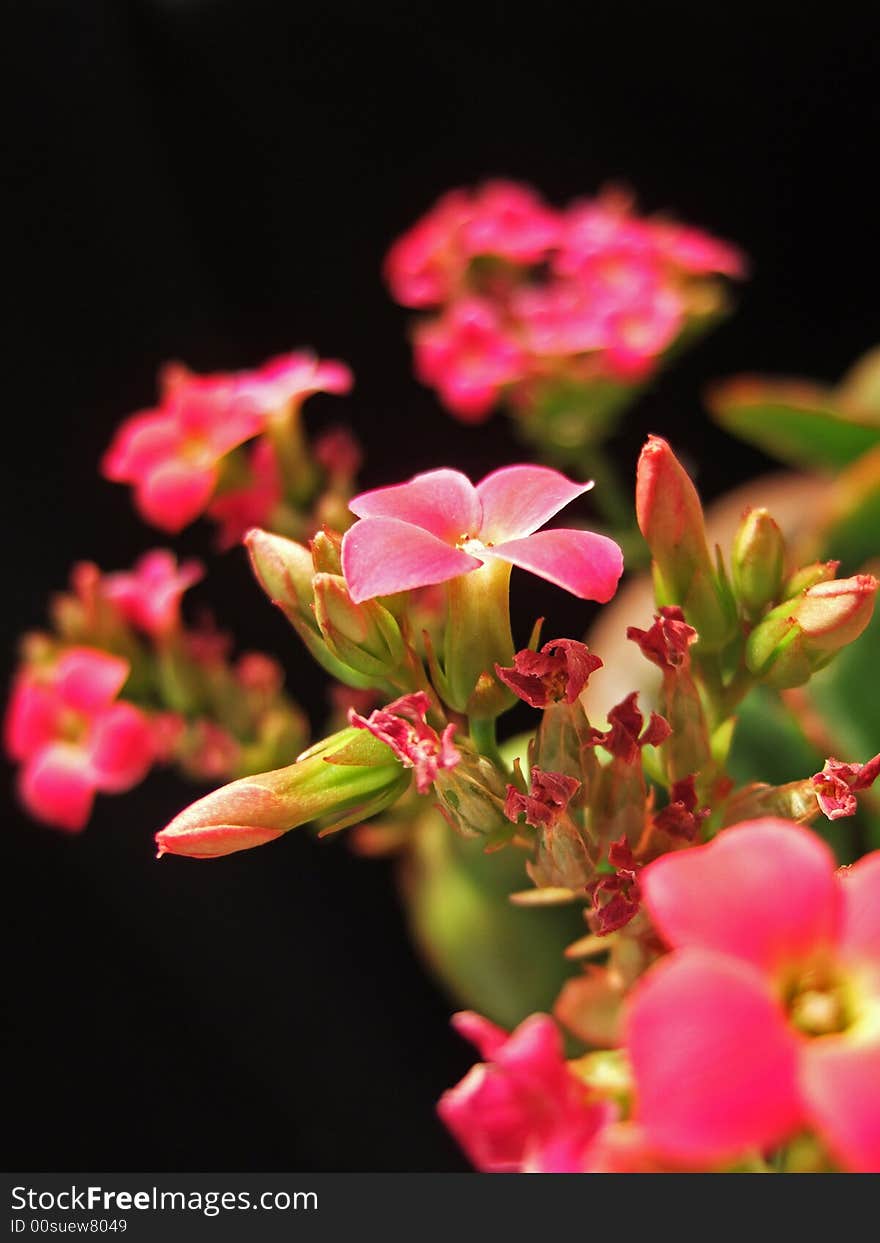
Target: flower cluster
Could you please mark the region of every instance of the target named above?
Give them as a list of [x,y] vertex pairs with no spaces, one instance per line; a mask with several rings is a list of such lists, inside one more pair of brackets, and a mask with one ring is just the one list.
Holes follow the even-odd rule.
[[314,528],[329,515],[343,514],[360,455],[349,433],[337,428],[326,432],[308,450],[300,424],[300,409],[305,399],[317,393],[346,394],[354,383],[349,369],[339,361],[322,361],[308,353],[296,352],[273,359],[253,371],[197,375],[177,363],[162,369],[159,406],[133,415],[121,424],[101,464],[104,477],[133,486],[135,506],[146,522],[175,534],[204,513],[217,523],[220,548],[234,546],[250,526],[259,524],[294,533]]
[[482,422],[502,400],[525,417],[563,397],[570,408],[580,388],[582,405],[608,385],[630,386],[647,379],[671,347],[724,307],[720,278],[743,278],[745,261],[737,249],[699,230],[662,217],[638,217],[630,196],[614,189],[556,212],[525,185],[495,180],[471,192],[459,189],[446,195],[390,249],[384,268],[394,298],[404,306],[434,312],[414,329],[415,370],[421,381],[437,390],[444,405],[463,422]]
[[215,781],[268,766],[304,745],[307,727],[301,711],[284,695],[282,670],[273,659],[255,651],[230,660],[231,641],[205,620],[196,629],[184,626],[180,607],[183,594],[204,575],[198,561],[179,563],[169,550],[155,550],[144,555],[130,571],[104,574],[92,563],[80,563],[72,570],[70,590],[52,601],[53,632],[27,635],[5,718],[6,751],[20,767],[19,786],[22,801],[34,818],[71,833],[85,828],[97,793],[120,793],[139,783],[155,762],[174,763],[195,781]]
[[629,989],[619,1048],[565,1062],[560,1035],[548,1015],[533,1015],[510,1036],[475,1015],[459,1015],[455,1026],[477,1045],[483,1059],[439,1104],[439,1113],[477,1168],[488,1171],[607,1172],[756,1169],[880,1170],[880,852],[869,854],[853,867],[837,871],[830,850],[810,831],[788,821],[766,819],[729,827],[709,845],[663,856],[643,869],[638,880],[644,904],[663,951]]

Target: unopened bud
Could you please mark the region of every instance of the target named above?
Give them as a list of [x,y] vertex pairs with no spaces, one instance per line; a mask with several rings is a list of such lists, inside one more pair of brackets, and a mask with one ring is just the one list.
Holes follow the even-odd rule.
[[228,854],[272,841],[284,833],[319,817],[332,817],[339,825],[370,816],[393,802],[409,784],[409,776],[387,746],[370,734],[349,727],[307,751],[292,766],[235,781],[207,795],[180,813],[168,826],[156,835],[159,856],[170,853],[205,859]]
[[825,562],[815,562],[801,568],[794,572],[784,585],[782,592],[783,598],[787,600],[799,595],[816,585],[834,579],[841,562],[832,560]]
[[343,664],[366,676],[381,679],[393,674],[405,659],[404,647],[399,628],[393,616],[376,600],[368,600],[359,605],[353,602],[343,576],[327,573],[317,573],[313,580],[315,616],[322,635],[330,650]]
[[735,594],[749,617],[757,618],[767,606],[780,598],[784,569],[785,547],[783,535],[778,525],[765,508],[754,508],[746,511],[734,538],[731,557],[731,568]]
[[713,565],[707,541],[701,503],[694,485],[665,440],[651,436],[642,451],[637,470],[636,506],[639,526],[650,548],[654,562],[655,587],[658,605],[677,605],[683,609],[688,622],[697,629],[702,650],[713,651],[723,647],[735,634],[737,622],[735,605],[720,568]]
[[469,750],[462,749],[460,762],[453,768],[440,771],[435,778],[434,790],[439,798],[441,810],[451,824],[465,837],[504,835],[511,831],[511,824],[504,812],[506,784],[498,770],[490,760]]
[[267,595],[285,614],[292,623],[309,622],[316,628],[311,611],[314,566],[311,552],[306,547],[284,537],[253,527],[244,537],[255,576]]
[[314,572],[324,573],[342,575],[341,556],[341,548],[342,538],[337,532],[325,526],[315,534],[310,545]]
[[858,575],[851,578],[819,583],[797,597],[787,601],[771,611],[749,636],[746,648],[746,662],[750,670],[766,684],[781,690],[802,685],[816,672],[828,663],[836,652],[859,637],[871,619],[878,582],[872,575]]

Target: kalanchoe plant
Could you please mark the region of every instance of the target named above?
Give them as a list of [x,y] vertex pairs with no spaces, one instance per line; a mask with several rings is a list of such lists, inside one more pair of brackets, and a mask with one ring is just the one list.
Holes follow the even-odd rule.
[[[515,638],[509,591],[514,568],[600,605],[614,597],[624,567],[620,546],[605,533],[547,525],[594,486],[544,465],[503,466],[478,482],[445,467],[352,497],[358,450],[343,432],[306,444],[299,409],[310,393],[348,391],[352,379],[344,365],[292,353],[253,371],[199,377],[177,366],[163,373],[161,404],[122,425],[102,464],[105,476],[133,486],[137,508],[149,522],[175,533],[204,513],[218,523],[220,547],[243,541],[259,583],[336,686],[329,732],[307,750],[304,716],[284,693],[279,665],[257,652],[232,659],[230,641],[209,622],[185,623],[180,601],[204,570],[161,549],[112,575],[82,562],[52,606],[52,630],[26,637],[6,716],[6,747],[19,767],[20,797],[34,817],[72,832],[85,826],[96,795],[131,789],[155,762],[172,762],[200,782],[228,781],[180,812],[156,836],[159,855],[208,860],[272,843],[310,823],[323,835],[349,829],[360,852],[398,851],[411,928],[449,989],[469,1006],[453,1022],[482,1059],[439,1103],[439,1114],[479,1170],[556,1172],[880,1170],[880,853],[844,837],[838,822],[862,816],[880,772],[876,730],[849,729],[874,684],[862,672],[877,591],[862,528],[876,485],[877,358],[868,359],[809,419],[779,411],[771,443],[797,448],[809,423],[853,466],[847,484],[812,535],[792,542],[767,507],[749,507],[723,548],[713,546],[698,491],[665,439],[650,436],[638,464],[634,511],[652,562],[654,605],[624,620],[626,684],[606,711],[591,707],[591,680],[604,677],[602,655],[576,637],[542,638],[542,619]],[[548,457],[581,464],[638,385],[724,307],[723,278],[743,276],[743,259],[732,247],[672,221],[639,217],[617,192],[557,212],[511,182],[450,194],[389,253],[385,275],[401,303],[435,313],[415,329],[417,369],[462,419],[481,420],[502,400]],[[815,745],[781,781],[743,773],[736,743],[767,712],[782,734],[802,723]],[[722,391],[723,418],[767,437],[735,404],[743,389]],[[532,729],[510,738],[504,715],[532,709]],[[832,535],[847,536],[841,576]],[[660,675],[653,699],[641,674]]]

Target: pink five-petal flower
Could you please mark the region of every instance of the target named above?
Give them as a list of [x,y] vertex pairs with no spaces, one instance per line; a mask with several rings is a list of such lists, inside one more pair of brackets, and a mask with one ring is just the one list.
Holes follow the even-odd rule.
[[457,300],[440,316],[417,326],[414,338],[414,363],[417,376],[423,383],[435,387],[449,410],[465,422],[479,422],[488,417],[504,386],[519,380],[525,373],[527,358],[521,347],[502,323],[495,308],[488,300],[470,297]]
[[366,719],[350,707],[348,714],[349,723],[357,728],[366,729],[390,748],[405,767],[413,769],[418,793],[427,794],[440,769],[453,769],[462,757],[452,741],[456,727],[449,723],[440,735],[425,720],[431,704],[426,694],[420,691],[403,696],[387,705],[385,709],[374,709]]
[[415,308],[436,305],[443,302],[459,287],[468,263],[462,240],[462,230],[472,216],[472,204],[469,194],[462,190],[454,190],[443,196],[429,212],[393,244],[387,255],[384,266],[384,276],[393,296],[402,305]]
[[349,506],[359,519],[346,533],[342,547],[342,567],[353,599],[358,602],[377,596],[443,582],[478,568],[492,557],[525,569],[582,598],[605,602],[613,596],[624,565],[620,548],[609,538],[583,530],[537,530],[560,509],[593,485],[574,483],[550,468],[522,465],[496,470],[475,487],[461,472],[445,469],[420,474],[405,484],[370,491],[355,497]]
[[477,1047],[484,1061],[474,1066],[457,1086],[444,1093],[438,1104],[438,1113],[474,1165],[484,1172],[581,1172],[591,1142],[610,1117],[612,1111],[607,1104],[590,1101],[586,1087],[575,1077],[565,1061],[559,1031],[550,1016],[536,1013],[523,1021],[510,1036],[478,1015],[467,1013],[454,1016],[454,1026]]
[[168,634],[177,628],[180,620],[180,601],[185,591],[203,577],[204,571],[200,562],[191,559],[178,565],[175,555],[168,550],[158,549],[142,555],[131,571],[108,574],[104,579],[103,588],[106,595],[130,623],[150,636],[158,638]]
[[674,951],[648,972],[633,994],[626,1037],[636,1079],[639,1118],[654,1143],[677,1159],[714,1162],[780,1143],[805,1125],[815,1130],[843,1167],[857,1171],[880,1171],[880,867],[880,851],[837,873],[830,849],[804,826],[767,818],[728,828],[708,845],[663,856],[645,868],[640,877],[644,903],[659,933]]
[[83,828],[89,816],[96,791],[118,792],[140,782],[155,758],[155,742],[149,720],[134,705],[114,701],[128,674],[128,662],[90,648],[72,648],[63,653],[51,668],[26,669],[17,676],[6,718],[6,743],[12,757],[23,764],[18,785],[24,805],[37,819],[72,832]]
[[492,255],[522,264],[538,263],[544,259],[549,248],[555,245],[560,231],[560,216],[543,203],[537,194],[527,186],[505,180],[489,181],[482,186],[473,201],[471,219],[462,227],[463,244],[469,256]]

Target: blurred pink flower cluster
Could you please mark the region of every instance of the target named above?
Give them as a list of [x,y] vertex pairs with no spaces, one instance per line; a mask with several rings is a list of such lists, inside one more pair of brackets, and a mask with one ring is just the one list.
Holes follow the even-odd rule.
[[5,750],[19,767],[18,786],[23,805],[37,820],[68,832],[80,832],[90,818],[96,793],[121,793],[140,783],[155,763],[174,763],[196,781],[217,781],[270,763],[303,745],[307,735],[304,717],[282,692],[283,676],[277,661],[256,651],[231,660],[231,640],[206,620],[193,629],[183,625],[180,606],[184,593],[204,576],[201,564],[193,560],[179,564],[171,551],[154,550],[143,555],[130,571],[103,574],[93,563],[81,562],[72,570],[70,591],[56,596],[52,607],[52,632],[26,635],[5,718]]
[[[130,416],[120,425],[101,465],[106,479],[133,486],[136,507],[146,522],[174,534],[206,512],[219,526],[218,541],[221,549],[235,545],[250,526],[267,523],[290,487],[296,488],[317,464],[332,483],[341,476],[347,487],[359,467],[359,453],[350,435],[336,428],[322,435],[313,446],[314,464],[308,461],[296,421],[302,401],[317,393],[346,394],[354,382],[348,366],[335,360],[320,360],[308,352],[295,352],[272,359],[251,371],[197,375],[178,363],[161,370],[159,406]],[[301,502],[311,497],[299,495],[292,499]]]
[[720,310],[723,297],[717,277],[742,278],[746,260],[736,248],[692,227],[661,217],[639,217],[628,194],[611,189],[590,200],[578,200],[559,212],[549,207],[528,187],[509,181],[492,181],[474,191],[456,190],[444,195],[430,211],[389,249],[384,270],[393,297],[404,306],[434,312],[414,327],[415,370],[421,381],[437,390],[444,405],[463,422],[483,421],[504,396],[516,407],[528,407],[549,383],[607,380],[629,384],[644,380],[694,320]]

